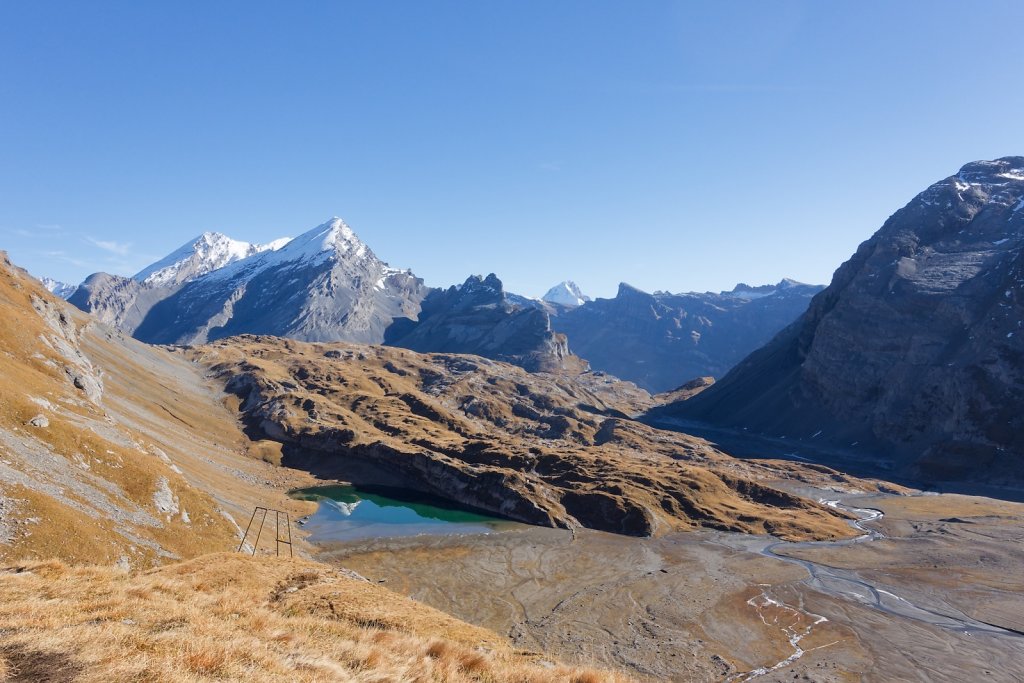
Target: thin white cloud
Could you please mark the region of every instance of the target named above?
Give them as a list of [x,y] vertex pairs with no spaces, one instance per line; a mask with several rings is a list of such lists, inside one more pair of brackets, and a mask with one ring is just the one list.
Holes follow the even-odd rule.
[[111,240],[101,240],[86,236],[85,240],[94,246],[119,256],[128,256],[130,252],[132,244],[119,242]]
[[61,261],[84,269],[90,265],[88,261],[68,255],[65,251],[38,251],[34,253],[42,254],[46,259]]

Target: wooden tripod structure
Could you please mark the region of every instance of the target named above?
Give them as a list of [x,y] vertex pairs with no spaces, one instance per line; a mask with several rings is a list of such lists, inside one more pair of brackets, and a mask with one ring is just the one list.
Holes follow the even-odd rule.
[[[270,512],[274,512],[276,525],[275,542],[275,549],[277,557],[281,555],[281,545],[288,545],[289,557],[293,558],[290,517],[288,513],[279,510],[262,507],[256,507],[251,517],[239,546],[238,552],[242,551],[256,516],[261,510],[263,513],[252,549],[252,556],[256,554],[261,534]],[[282,516],[285,521],[286,538],[281,537],[281,520]]]

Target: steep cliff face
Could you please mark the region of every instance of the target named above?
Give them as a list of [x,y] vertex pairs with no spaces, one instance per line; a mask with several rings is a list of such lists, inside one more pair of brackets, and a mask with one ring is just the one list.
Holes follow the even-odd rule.
[[583,364],[571,356],[565,336],[552,331],[548,314],[539,308],[518,306],[507,298],[502,283],[493,273],[486,277],[472,276],[462,285],[434,291],[424,299],[417,320],[400,320],[387,331],[384,343],[417,351],[472,354],[516,364],[531,371],[552,371],[564,369],[581,369]]
[[134,332],[145,319],[152,307],[176,291],[178,287],[148,286],[135,279],[104,273],[97,273],[88,277],[73,293],[68,299],[69,303],[90,314],[102,322],[130,334]]
[[1024,156],[967,164],[958,173],[931,186],[896,213],[837,270],[830,286],[817,296],[801,318],[701,395],[667,409],[673,414],[780,435],[879,445],[912,461],[917,473],[936,478],[1024,476]]
[[590,363],[592,367],[634,382],[653,393],[672,390],[699,376],[722,376],[747,354],[766,342],[805,311],[812,297],[821,287],[784,280],[777,285],[760,287],[737,286],[732,292],[671,294],[663,292],[647,293],[622,283],[615,298],[590,301],[570,309],[560,308],[552,318],[553,329],[567,335],[574,352]]

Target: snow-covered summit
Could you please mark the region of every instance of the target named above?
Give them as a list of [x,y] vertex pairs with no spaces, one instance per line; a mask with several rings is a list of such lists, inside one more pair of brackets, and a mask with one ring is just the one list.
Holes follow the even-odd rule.
[[563,281],[550,289],[542,298],[543,301],[553,304],[569,307],[577,307],[591,300],[590,297],[584,295],[576,284],[571,281]]
[[369,252],[368,248],[341,218],[333,217],[330,220],[293,239],[266,260],[278,263],[294,261],[314,261],[318,262],[336,255],[345,255],[350,258],[361,259]]
[[205,232],[199,236],[183,245],[167,256],[137,273],[133,278],[143,283],[156,286],[166,286],[184,283],[220,269],[229,264],[263,252],[279,250],[291,241],[286,237],[263,245],[235,240],[223,234],[215,232]]
[[783,278],[779,283],[772,285],[751,286],[744,283],[739,283],[730,291],[726,291],[719,293],[723,296],[745,299],[754,299],[772,296],[784,291],[796,288],[805,288],[809,286],[789,278]]
[[39,280],[47,290],[59,297],[65,299],[69,298],[75,291],[79,285],[68,284],[48,277],[43,277]]

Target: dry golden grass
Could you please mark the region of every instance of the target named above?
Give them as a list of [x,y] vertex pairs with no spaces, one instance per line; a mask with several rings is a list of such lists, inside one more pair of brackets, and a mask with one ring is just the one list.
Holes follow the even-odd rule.
[[[0,553],[0,560],[59,558],[74,563],[113,563],[124,557],[134,566],[151,567],[172,557],[188,558],[237,546],[236,528],[225,514],[244,524],[255,505],[271,506],[299,514],[309,512],[309,504],[287,499],[286,489],[309,482],[307,477],[280,467],[280,444],[250,442],[243,434],[236,415],[217,390],[207,388],[200,370],[179,355],[123,338],[52,295],[0,253],[0,399]],[[98,404],[74,385],[65,368],[102,377],[103,393]],[[177,502],[179,513],[167,514],[155,508],[154,496],[165,480]],[[27,425],[36,414],[48,418],[46,428]]]
[[653,535],[702,527],[750,533],[769,533],[788,540],[835,539],[857,534],[842,512],[772,487],[772,480],[798,478],[808,484],[868,486],[824,467],[745,461],[730,457],[703,440],[683,434],[658,430],[625,417],[637,408],[636,387],[615,380],[529,373],[518,367],[471,356],[417,353],[403,349],[342,343],[318,344],[245,334],[199,347],[188,353],[246,401],[238,405],[253,424],[259,424],[269,438],[293,445],[321,475],[342,478],[358,475],[360,462],[369,462],[396,479],[394,485],[427,490],[526,522],[558,526],[580,526],[635,535]]
[[630,680],[624,675],[539,662],[534,655],[517,653],[492,632],[470,625],[377,586],[313,562],[220,553],[140,573],[127,573],[108,568],[71,567],[59,561],[22,562],[0,572],[0,679],[14,681],[157,681],[170,683],[214,680],[305,681],[516,681],[523,682],[574,681],[580,683]]

